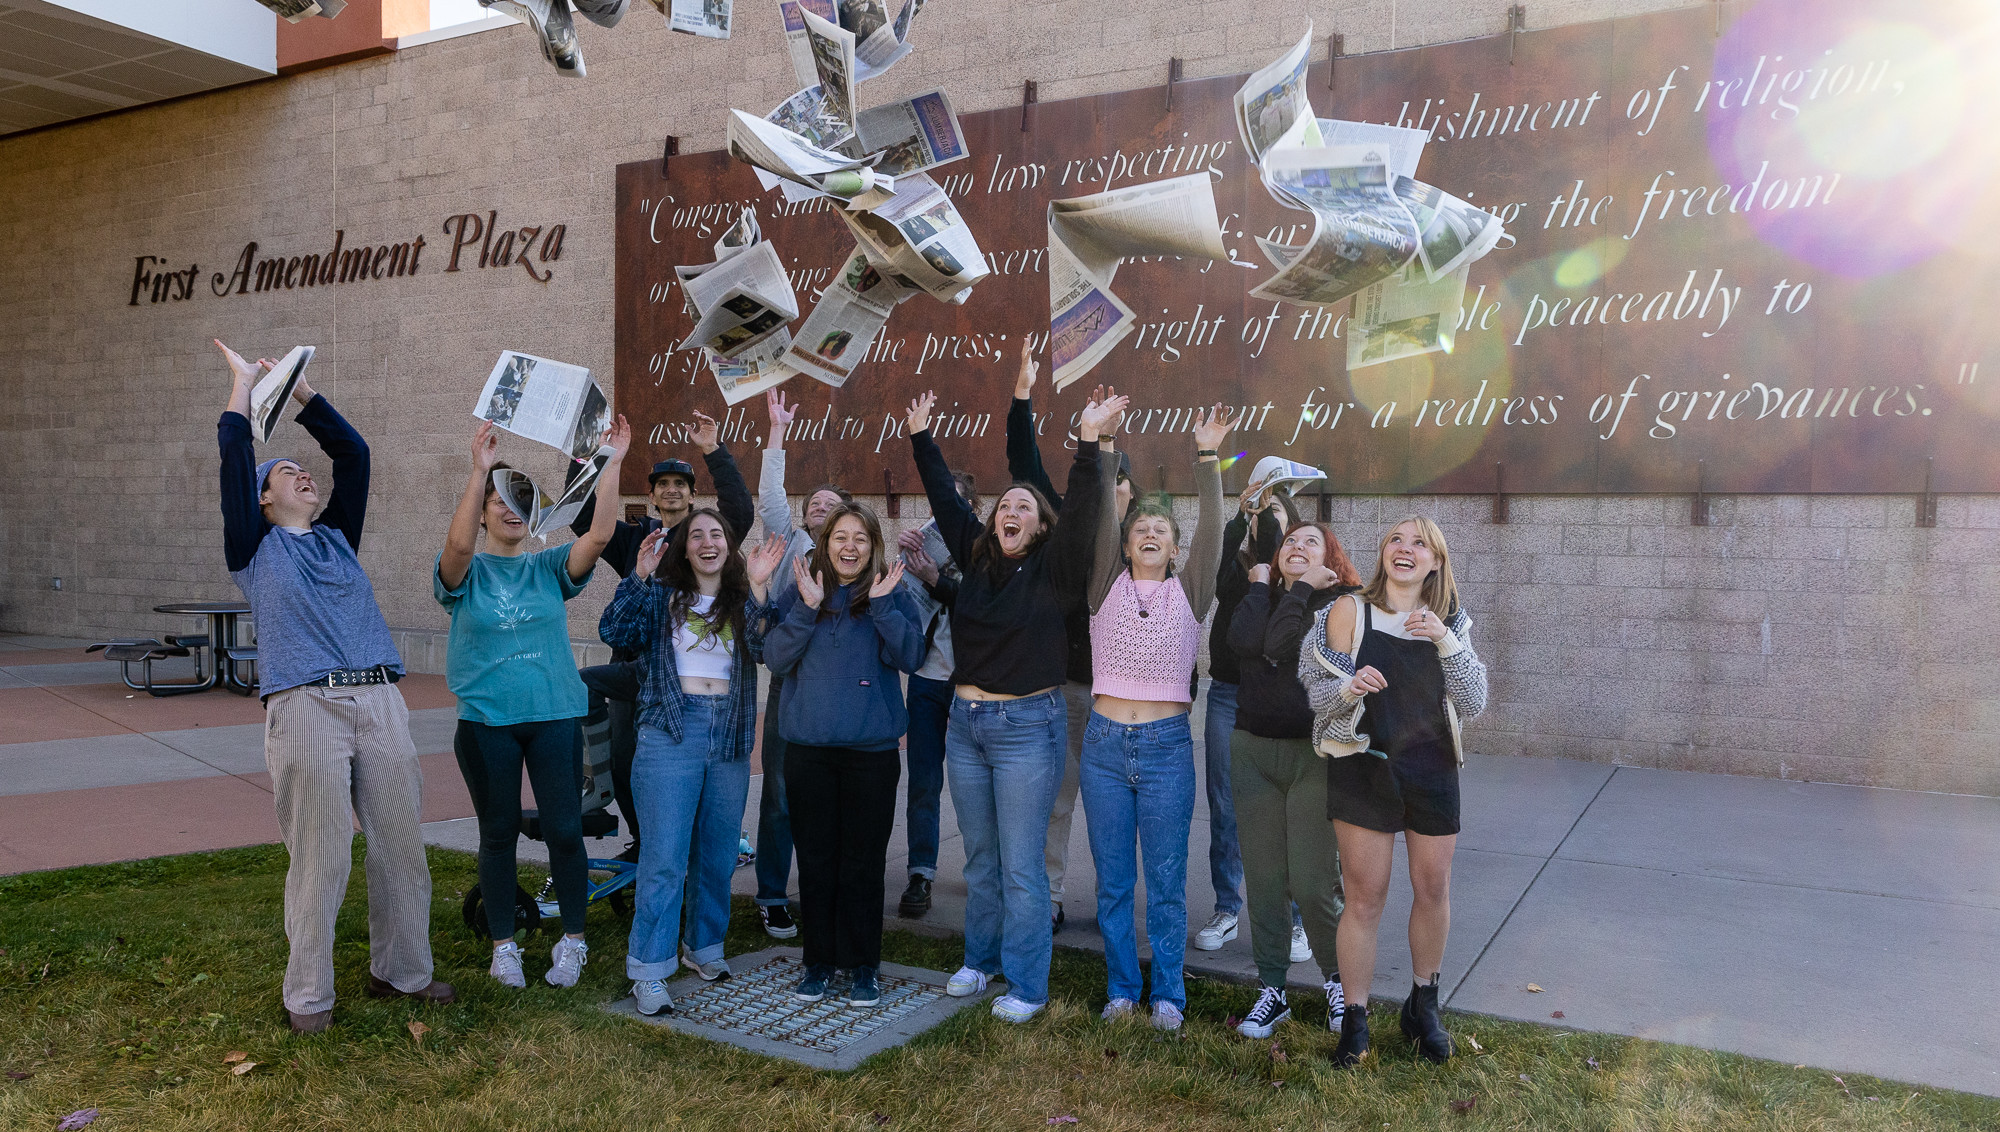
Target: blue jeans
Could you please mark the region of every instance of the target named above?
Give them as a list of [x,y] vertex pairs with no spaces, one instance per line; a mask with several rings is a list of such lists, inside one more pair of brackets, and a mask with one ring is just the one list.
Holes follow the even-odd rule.
[[1238,685],[1213,679],[1207,693],[1204,729],[1205,782],[1210,822],[1209,862],[1216,912],[1239,914],[1242,906],[1243,871],[1232,792],[1230,762],[1230,738],[1236,720]]
[[765,906],[787,904],[794,850],[785,783],[784,760],[787,745],[778,730],[779,698],[784,678],[771,673],[760,755],[762,775],[755,864],[757,882],[756,903]]
[[954,695],[952,684],[913,675],[908,678],[907,697],[909,724],[906,743],[908,772],[906,815],[907,873],[935,879],[939,847],[941,795],[943,786],[947,727]]
[[[738,737],[727,733],[728,696],[688,696],[683,717],[683,739],[677,743],[662,729],[644,725],[639,728],[633,764],[633,792],[648,834],[641,843],[634,917],[628,944],[627,975],[634,980],[665,979],[678,969],[677,938],[683,938],[696,960],[705,963],[721,959],[730,915],[730,889],[749,780],[749,760],[736,756]],[[683,888],[690,906],[682,932]]]
[[1183,972],[1188,920],[1185,898],[1188,846],[1194,801],[1193,742],[1188,714],[1135,725],[1120,724],[1093,712],[1087,725],[1081,761],[1080,788],[1097,875],[1098,921],[1105,945],[1109,997],[1142,1001],[1142,983],[1134,918],[1134,896],[1141,855],[1144,861],[1147,898],[1146,933],[1152,948],[1152,1001],[1187,1007]]
[[1049,890],[1044,858],[1050,812],[1066,759],[1067,709],[1059,690],[1014,700],[992,701],[953,700],[946,743],[946,769],[966,856],[965,966],[1007,978],[1012,996],[1029,1003],[1046,1003],[1052,944]]

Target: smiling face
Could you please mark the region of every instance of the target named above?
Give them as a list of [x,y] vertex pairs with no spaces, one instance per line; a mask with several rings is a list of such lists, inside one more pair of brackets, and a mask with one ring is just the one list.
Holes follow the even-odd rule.
[[266,519],[275,525],[294,526],[308,526],[319,503],[316,487],[309,472],[287,459],[273,467],[266,479],[260,499]]
[[484,506],[481,515],[481,523],[487,534],[489,542],[489,551],[509,552],[527,536],[528,530],[527,526],[499,492],[489,485]]
[[705,514],[694,517],[687,526],[685,539],[687,560],[698,578],[709,579],[718,578],[728,560],[730,548],[727,534],[722,525],[714,516]]
[[1302,526],[1286,535],[1278,552],[1278,567],[1281,575],[1288,583],[1298,580],[1310,567],[1326,565],[1327,549],[1324,534],[1315,527]]
[[843,502],[840,496],[831,490],[822,489],[813,493],[806,502],[804,514],[804,524],[809,534],[819,531],[829,515]]
[[675,525],[691,508],[693,499],[692,485],[682,476],[670,474],[662,477],[653,483],[649,497],[656,512],[667,526]]
[[872,565],[873,544],[865,525],[857,515],[845,514],[836,519],[826,540],[828,556],[840,584],[846,585],[862,577]]
[[1024,555],[1037,537],[1047,529],[1047,523],[1042,518],[1035,499],[1027,490],[1016,487],[1008,490],[1001,498],[996,506],[991,522],[1001,552],[1010,558]]
[[1142,514],[1130,523],[1125,542],[1126,554],[1131,563],[1135,577],[1159,578],[1164,576],[1175,555],[1177,548],[1174,524],[1169,516],[1155,514]]
[[1434,548],[1430,546],[1418,524],[1406,520],[1391,531],[1382,544],[1379,561],[1381,569],[1391,582],[1401,584],[1420,584],[1437,566],[1438,560]]

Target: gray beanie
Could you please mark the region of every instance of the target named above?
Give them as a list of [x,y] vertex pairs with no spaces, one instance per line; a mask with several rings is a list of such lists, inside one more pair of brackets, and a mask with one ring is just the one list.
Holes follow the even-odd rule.
[[257,465],[255,472],[255,480],[257,491],[261,494],[266,485],[269,474],[277,464],[286,462],[297,463],[289,458],[280,457],[265,460]]

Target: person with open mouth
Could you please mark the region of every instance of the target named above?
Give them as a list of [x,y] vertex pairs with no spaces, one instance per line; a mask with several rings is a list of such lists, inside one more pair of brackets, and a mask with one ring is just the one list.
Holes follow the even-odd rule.
[[[1343,1005],[1335,937],[1342,909],[1338,854],[1327,820],[1327,773],[1311,742],[1313,710],[1298,676],[1299,650],[1307,629],[1339,595],[1359,590],[1359,575],[1331,530],[1321,522],[1292,522],[1266,562],[1250,567],[1247,587],[1228,624],[1226,643],[1239,674],[1228,765],[1247,890],[1252,951],[1259,975],[1258,999],[1237,1028],[1245,1037],[1264,1039],[1292,1013],[1285,986],[1291,965],[1317,957],[1329,1006],[1328,1027],[1338,1033]],[[1302,934],[1309,945],[1302,960],[1296,940]]]
[[1337,931],[1338,966],[1345,1000],[1334,1064],[1352,1067],[1370,1047],[1366,1006],[1374,972],[1377,934],[1390,882],[1396,834],[1404,834],[1413,896],[1408,935],[1415,981],[1401,1011],[1400,1028],[1425,1059],[1441,1064],[1455,1049],[1438,1013],[1439,979],[1450,919],[1449,894],[1451,864],[1460,822],[1461,725],[1483,711],[1488,694],[1487,670],[1470,645],[1470,615],[1460,607],[1445,537],[1432,520],[1414,516],[1395,525],[1380,543],[1374,576],[1361,592],[1327,606],[1301,650],[1298,673],[1313,709],[1315,747],[1328,757],[1327,811],[1336,835],[1346,907]]
[[874,511],[858,503],[842,502],[825,519],[824,536],[807,559],[793,559],[793,589],[778,602],[763,653],[774,680],[783,680],[778,729],[788,748],[783,774],[798,851],[805,972],[793,995],[808,1003],[825,998],[838,971],[849,975],[845,1001],[854,1006],[875,1006],[880,1000],[877,972],[880,962],[887,848],[894,825],[901,757],[898,745],[909,724],[899,675],[919,668],[927,648],[915,598],[902,588],[903,564],[885,568],[885,544]]
[[1184,573],[1173,571],[1180,536],[1170,497],[1140,498],[1122,524],[1107,504],[1101,515],[1089,600],[1094,703],[1085,732],[1079,779],[1096,873],[1098,922],[1105,944],[1109,990],[1102,1017],[1109,1021],[1137,1011],[1143,990],[1134,913],[1135,893],[1143,857],[1146,893],[1146,934],[1151,946],[1151,1022],[1157,1030],[1179,1030],[1187,1007],[1183,967],[1187,939],[1186,872],[1195,783],[1190,715],[1201,622],[1211,603],[1220,555],[1222,516],[1219,449],[1235,423],[1219,402],[1194,420],[1198,517]]
[[[481,423],[471,443],[471,471],[434,568],[434,597],[452,616],[446,680],[458,703],[459,721],[453,748],[476,812],[480,836],[478,866],[493,951],[489,974],[506,987],[526,987],[512,895],[518,884],[516,847],[522,824],[521,783],[524,768],[534,792],[563,926],[545,979],[551,986],[575,987],[588,954],[584,936],[589,884],[577,766],[588,699],[569,640],[565,603],[582,592],[612,531],[617,509],[618,475],[632,436],[622,414],[605,438],[612,452],[598,479],[596,518],[584,536],[567,545],[527,551],[528,523],[499,486],[498,437],[490,420]],[[482,529],[486,536],[485,551],[475,553]]]
[[[600,619],[600,637],[615,648],[642,650],[643,679],[637,700],[639,725],[632,774],[633,793],[648,836],[642,841],[626,967],[639,1012],[652,1016],[673,1006],[665,983],[684,957],[703,980],[715,981],[731,974],[723,956],[741,818],[747,798],[756,718],[756,672],[770,618],[769,581],[785,548],[768,539],[746,560],[729,525],[717,509],[695,508],[676,539],[664,527],[647,534],[630,575],[621,581]],[[683,889],[690,907],[684,932],[682,922]]]
[[1027,1022],[1046,1006],[1052,945],[1048,881],[1044,863],[1050,809],[1062,775],[1067,727],[1062,687],[1068,646],[1064,612],[1082,600],[1090,576],[1103,494],[1098,440],[1107,422],[1123,412],[1128,399],[1116,396],[1087,405],[1077,421],[1078,447],[1069,478],[1069,502],[1059,521],[1039,491],[1018,482],[1002,494],[984,526],[962,496],[928,427],[937,396],[928,391],[910,404],[905,421],[917,467],[948,551],[963,573],[951,616],[955,689],[946,741],[947,776],[966,855],[965,962],[949,981],[947,992],[961,998],[982,993],[994,975],[1004,975],[1010,990],[994,1002],[993,1013],[1006,1022]]

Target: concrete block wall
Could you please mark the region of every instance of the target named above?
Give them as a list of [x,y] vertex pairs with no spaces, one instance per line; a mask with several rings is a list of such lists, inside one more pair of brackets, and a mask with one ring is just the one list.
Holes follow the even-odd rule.
[[[0,140],[0,242],[11,254],[0,280],[0,466],[10,490],[0,514],[0,628],[83,636],[165,631],[159,602],[237,597],[223,570],[212,430],[229,386],[211,337],[266,355],[303,341],[319,347],[310,378],[374,444],[374,484],[362,560],[413,668],[442,668],[444,616],[430,596],[430,565],[466,473],[470,402],[499,348],[524,349],[612,372],[613,167],[655,157],[668,133],[691,151],[718,147],[726,108],[773,106],[793,89],[774,5],[743,4],[730,41],[675,36],[642,4],[617,29],[580,28],[588,79],[556,77],[524,28],[507,29]],[[1908,499],[1716,499],[1714,526],[1688,527],[1685,499],[1516,499],[1513,524],[1491,526],[1485,499],[1336,499],[1337,530],[1363,560],[1392,515],[1426,509],[1447,524],[1495,683],[1494,710],[1474,728],[1482,749],[2000,794],[2000,683],[1987,642],[2000,502],[1945,499],[1936,530],[1913,529]],[[1050,100],[1158,84],[1176,55],[1190,78],[1251,70],[1292,44],[1309,15],[1319,35],[1340,31],[1354,53],[1499,33],[1505,6],[1472,0],[1209,4],[1041,0],[1000,7],[933,0],[916,26],[917,52],[868,89],[871,103],[945,84],[964,113],[1013,105],[1026,77]],[[506,269],[217,298],[206,282],[254,238],[267,254],[323,251],[336,228],[372,245],[426,236],[428,257],[447,254],[444,217],[493,208],[510,225],[567,225],[563,254],[546,286]],[[135,256],[152,254],[170,271],[199,265],[199,296],[186,302],[128,305]],[[1686,0],[1571,0],[1530,9],[1534,28],[1681,6]],[[613,581],[605,571],[573,605],[571,631],[586,658]],[[266,452],[297,455],[323,479],[327,463],[289,423]],[[906,524],[925,518],[922,499],[903,497]],[[756,452],[738,452],[753,480]]]

